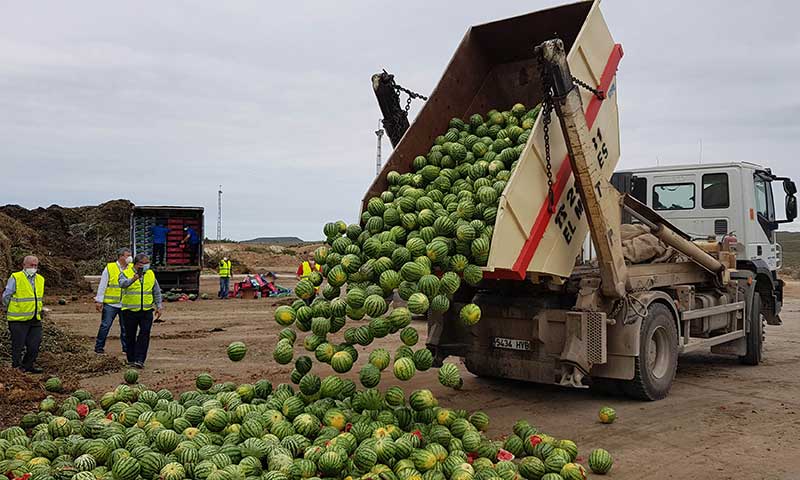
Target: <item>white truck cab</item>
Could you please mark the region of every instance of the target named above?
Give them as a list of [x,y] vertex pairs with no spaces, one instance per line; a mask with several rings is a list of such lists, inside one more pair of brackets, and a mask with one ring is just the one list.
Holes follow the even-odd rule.
[[[756,276],[757,289],[761,295],[763,312],[769,324],[780,324],[780,313],[783,296],[783,281],[776,276],[782,262],[782,253],[775,234],[780,224],[793,221],[797,217],[796,186],[790,178],[774,176],[771,170],[752,163],[742,162],[658,167],[616,171],[611,181],[622,193],[627,193],[653,209],[681,230],[695,238],[715,237],[719,242],[726,236],[735,237],[738,269],[751,270]],[[785,196],[785,219],[777,220],[772,183],[781,181]]]

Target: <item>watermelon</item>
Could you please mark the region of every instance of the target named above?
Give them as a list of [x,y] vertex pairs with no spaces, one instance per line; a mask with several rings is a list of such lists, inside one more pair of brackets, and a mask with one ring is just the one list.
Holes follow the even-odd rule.
[[575,463],[566,463],[562,468],[560,472],[561,477],[565,480],[586,480],[587,476],[584,468],[582,465]]
[[433,364],[433,355],[431,351],[425,347],[414,352],[412,356],[413,361],[415,366],[417,370],[421,371],[425,371],[431,368]]
[[63,388],[61,380],[57,377],[50,377],[45,383],[45,389],[49,392],[57,392],[55,393],[62,392]]
[[408,357],[403,357],[396,360],[394,364],[393,369],[395,377],[402,381],[406,381],[411,379],[416,372],[416,368],[413,359]]
[[439,382],[444,386],[456,389],[460,389],[463,384],[458,367],[451,363],[445,362],[439,370],[438,374]]
[[613,408],[607,406],[603,407],[599,410],[598,416],[601,423],[605,424],[609,424],[614,423],[617,417],[616,412]]
[[427,296],[422,293],[418,292],[411,295],[409,298],[407,303],[409,311],[414,314],[423,314],[427,312],[429,308],[429,301]]
[[376,387],[379,383],[381,378],[381,370],[372,364],[369,363],[363,366],[359,374],[359,379],[362,385],[367,388],[372,388]]
[[[280,339],[276,345],[273,351],[273,357],[278,364],[285,365],[291,362],[293,357],[293,346],[291,342],[287,339]],[[242,357],[244,356],[242,353]]]
[[379,370],[383,370],[388,367],[390,360],[390,356],[388,350],[381,348],[379,348],[372,351],[369,356],[369,363],[373,365],[379,369]]
[[123,373],[123,378],[126,383],[130,385],[136,384],[138,382],[139,374],[137,370],[133,369],[128,369]]
[[300,298],[306,300],[313,298],[316,294],[315,287],[311,281],[307,278],[299,280],[295,288],[294,293]]
[[463,278],[465,282],[472,286],[477,286],[480,282],[482,280],[483,274],[482,270],[476,265],[469,264],[464,268],[463,273]]
[[419,335],[415,328],[409,326],[403,329],[400,334],[400,338],[405,345],[412,346],[416,345],[419,339]]
[[275,312],[275,319],[278,324],[282,326],[289,326],[293,324],[296,318],[297,314],[293,308],[289,306],[284,305],[277,308]]
[[388,310],[388,306],[383,296],[374,294],[368,296],[364,301],[364,307],[367,315],[373,318],[379,317],[384,314]]
[[468,327],[476,325],[480,320],[481,316],[481,312],[480,307],[474,304],[470,303],[471,304],[464,305],[460,311],[459,316],[460,319],[463,324]]
[[339,351],[334,354],[331,358],[330,364],[334,371],[338,373],[344,373],[348,371],[352,368],[354,360],[350,353],[346,351]]
[[607,474],[611,469],[613,465],[613,460],[609,452],[601,448],[597,448],[592,451],[588,460],[588,464],[593,473],[602,475]]
[[227,348],[227,354],[228,358],[232,361],[237,362],[242,360],[246,354],[247,350],[246,346],[242,341],[231,342]]

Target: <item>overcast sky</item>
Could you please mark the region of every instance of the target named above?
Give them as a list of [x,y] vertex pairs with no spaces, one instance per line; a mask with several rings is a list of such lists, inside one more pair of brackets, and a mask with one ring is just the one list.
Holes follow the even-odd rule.
[[[26,207],[87,205],[124,197],[138,204],[200,205],[206,207],[206,224],[212,237],[215,229],[217,184],[223,184],[223,235],[237,240],[264,235],[296,235],[306,239],[320,238],[324,221],[356,218],[360,199],[374,175],[375,131],[380,113],[369,83],[370,75],[386,67],[405,86],[424,93],[431,91],[468,26],[562,3],[551,1],[367,2],[155,1],[111,2],[105,1],[0,2],[0,204],[15,203]],[[607,0],[601,6],[615,39],[625,50],[618,75],[623,168],[699,162],[701,138],[703,162],[754,161],[800,180],[800,93],[800,30],[796,27],[800,8],[795,2],[671,1],[667,2]]]

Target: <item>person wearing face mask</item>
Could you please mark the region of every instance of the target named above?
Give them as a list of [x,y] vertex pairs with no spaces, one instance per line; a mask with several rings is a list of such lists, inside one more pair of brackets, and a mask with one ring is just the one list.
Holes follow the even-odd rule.
[[162,312],[162,294],[154,273],[150,268],[150,258],[144,254],[137,254],[134,259],[133,268],[124,270],[120,273],[118,282],[122,289],[122,321],[125,325],[127,354],[127,358],[129,366],[140,369],[144,367],[149,345],[151,329],[154,319],[160,319]]
[[34,365],[37,358],[42,337],[42,315],[45,279],[37,273],[39,261],[36,256],[26,256],[23,260],[23,269],[11,275],[2,296],[3,303],[7,308],[7,320],[11,338],[12,356],[12,367],[30,373],[42,373],[42,370]]
[[122,302],[122,289],[119,284],[119,278],[121,272],[132,268],[133,259],[130,249],[126,247],[117,250],[117,260],[107,264],[102,273],[95,300],[96,311],[101,313],[101,320],[95,343],[95,353],[104,354],[106,340],[115,318],[119,316],[120,338],[123,354],[127,352],[126,345],[125,326],[121,316]]
[[218,268],[220,284],[219,292],[218,293],[218,297],[223,300],[228,298],[231,275],[232,272],[231,267],[231,262],[226,255],[219,263]]

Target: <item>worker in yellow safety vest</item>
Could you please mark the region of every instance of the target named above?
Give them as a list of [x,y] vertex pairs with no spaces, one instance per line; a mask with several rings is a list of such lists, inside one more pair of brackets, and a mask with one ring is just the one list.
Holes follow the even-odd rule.
[[229,295],[230,280],[232,275],[232,264],[226,255],[220,261],[218,265],[218,269],[220,284],[218,295],[219,299],[227,299]]
[[150,334],[153,322],[161,317],[162,311],[162,294],[154,273],[150,268],[150,258],[144,254],[137,254],[134,260],[133,268],[122,271],[119,277],[119,284],[122,288],[122,320],[125,324],[126,340],[127,349],[126,353],[129,366],[142,369],[146,359],[149,346]]
[[26,256],[23,260],[23,270],[12,274],[9,278],[2,296],[3,303],[7,308],[7,321],[11,339],[11,347],[12,367],[30,373],[43,373],[34,364],[37,358],[42,338],[42,316],[45,278],[37,273],[39,262],[36,256]]
[[[296,276],[297,280],[300,280],[309,277],[314,270],[321,272],[321,267],[315,261],[313,254],[309,254],[306,259],[306,260],[301,263],[296,272]],[[315,294],[319,292],[319,287],[315,287]],[[310,299],[309,299],[305,302],[310,303]]]
[[102,273],[95,300],[96,310],[101,313],[101,320],[95,343],[95,353],[104,355],[106,340],[115,318],[119,317],[121,347],[123,353],[127,353],[125,330],[121,315],[122,305],[122,289],[118,283],[121,271],[132,270],[133,257],[129,248],[125,247],[117,250],[117,260],[107,264]]

